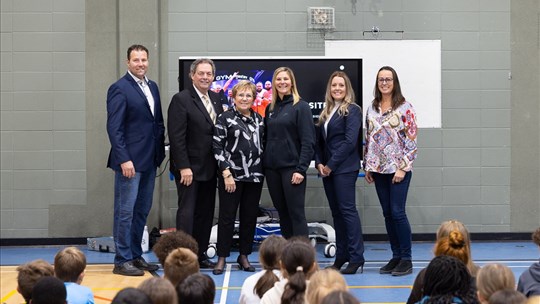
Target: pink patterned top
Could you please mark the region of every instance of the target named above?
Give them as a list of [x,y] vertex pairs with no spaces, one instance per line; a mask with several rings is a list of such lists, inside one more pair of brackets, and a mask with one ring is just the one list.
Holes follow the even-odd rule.
[[366,118],[366,133],[363,166],[365,171],[381,173],[387,174],[394,173],[399,169],[406,171],[411,171],[413,162],[416,158],[417,154],[417,145],[416,141],[417,133],[416,115],[413,106],[406,101],[395,110],[390,110],[385,113],[381,113],[374,110],[372,105],[368,107]]

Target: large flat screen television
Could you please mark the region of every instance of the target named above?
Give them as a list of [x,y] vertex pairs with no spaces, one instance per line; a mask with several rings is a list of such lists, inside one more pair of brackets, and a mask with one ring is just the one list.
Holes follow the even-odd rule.
[[[215,80],[212,86],[213,90],[222,92],[222,101],[225,105],[229,103],[228,93],[237,81],[247,79],[256,84],[262,90],[258,93],[259,97],[255,102],[260,104],[262,100],[270,98],[269,93],[265,91],[271,83],[274,70],[279,67],[284,66],[291,68],[294,72],[300,96],[309,103],[315,122],[324,105],[324,99],[327,81],[332,72],[340,70],[346,72],[351,80],[358,104],[362,107],[362,59],[355,58],[296,57],[211,57],[216,66]],[[191,85],[189,74],[190,65],[197,58],[193,57],[179,57],[179,91]],[[259,113],[263,114],[265,109],[260,109]]]

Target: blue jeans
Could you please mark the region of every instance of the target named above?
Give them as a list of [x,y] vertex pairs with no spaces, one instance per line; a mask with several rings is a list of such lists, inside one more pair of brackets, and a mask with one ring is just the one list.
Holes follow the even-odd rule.
[[406,201],[409,185],[413,173],[409,171],[400,183],[392,183],[393,174],[388,174],[372,173],[377,193],[383,212],[386,228],[394,258],[399,258],[403,260],[411,260],[412,234],[410,225],[406,213]]
[[116,251],[114,262],[116,266],[132,260],[139,258],[142,254],[141,242],[145,224],[152,205],[153,192],[155,183],[156,170],[150,170],[146,172],[137,172],[135,176],[130,179],[123,176],[121,171],[115,171],[115,183],[114,190],[115,194],[114,201],[114,219],[113,234]]

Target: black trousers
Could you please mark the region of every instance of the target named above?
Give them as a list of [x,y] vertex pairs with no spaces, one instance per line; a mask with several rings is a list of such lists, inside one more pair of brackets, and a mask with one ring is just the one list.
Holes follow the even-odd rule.
[[269,192],[274,206],[278,211],[280,218],[280,226],[283,237],[288,238],[295,236],[308,236],[308,231],[307,222],[305,214],[305,203],[306,179],[300,184],[293,185],[291,182],[293,173],[296,171],[294,167],[274,170],[266,168],[265,175]]
[[208,181],[193,181],[189,187],[181,184],[175,179],[178,195],[178,208],[176,216],[176,226],[177,230],[181,230],[193,236],[198,243],[199,251],[199,259],[202,260],[206,259],[205,253],[208,247],[211,230],[213,223],[215,204],[215,198],[217,179],[213,179]]
[[252,253],[252,247],[256,225],[256,222],[259,209],[259,202],[262,190],[263,183],[245,182],[236,181],[236,190],[231,193],[225,191],[223,178],[220,177],[218,182],[219,208],[217,252],[219,257],[228,257],[230,254],[237,211],[239,208],[239,220],[240,224],[239,229],[239,252],[244,255],[248,255]]

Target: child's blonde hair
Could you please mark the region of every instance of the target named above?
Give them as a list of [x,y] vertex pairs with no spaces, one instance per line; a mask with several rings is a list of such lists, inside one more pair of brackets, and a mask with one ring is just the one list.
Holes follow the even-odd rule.
[[506,289],[515,289],[515,278],[513,273],[511,269],[503,264],[494,263],[492,264],[488,264],[482,267],[479,271],[477,275],[476,281],[478,296],[481,302],[487,302],[493,293],[499,290]]
[[306,295],[307,303],[312,304],[320,304],[324,298],[326,296],[331,292],[336,290],[347,291],[347,284],[344,278],[337,270],[329,268],[317,271],[311,276],[309,284],[307,288]]

